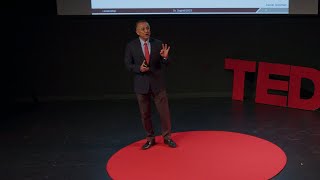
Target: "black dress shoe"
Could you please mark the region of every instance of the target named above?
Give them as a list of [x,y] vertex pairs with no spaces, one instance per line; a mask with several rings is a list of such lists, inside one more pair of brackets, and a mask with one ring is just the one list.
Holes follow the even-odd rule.
[[156,140],[150,140],[149,142],[149,140],[142,146],[142,150],[144,150],[148,149],[152,146],[156,144],[155,141]]
[[172,148],[176,148],[177,145],[176,144],[172,139],[164,139],[164,143],[168,145],[168,146]]

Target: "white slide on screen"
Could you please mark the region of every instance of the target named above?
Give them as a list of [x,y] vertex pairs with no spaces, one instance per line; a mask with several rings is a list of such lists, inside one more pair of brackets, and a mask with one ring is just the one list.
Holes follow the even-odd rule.
[[107,14],[113,15],[148,14],[289,14],[289,0],[91,0],[91,11],[93,15],[100,15]]

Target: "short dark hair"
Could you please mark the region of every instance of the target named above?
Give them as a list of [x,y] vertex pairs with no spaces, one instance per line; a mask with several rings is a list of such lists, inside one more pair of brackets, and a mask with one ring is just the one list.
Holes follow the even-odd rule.
[[145,22],[149,24],[147,20],[143,19],[139,20],[138,20],[135,25],[135,29],[136,29],[139,23]]

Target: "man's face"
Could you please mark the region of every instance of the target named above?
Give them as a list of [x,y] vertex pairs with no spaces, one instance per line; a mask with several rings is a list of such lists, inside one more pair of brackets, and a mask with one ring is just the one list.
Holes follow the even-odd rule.
[[136,32],[139,37],[145,41],[147,41],[149,38],[151,34],[150,27],[148,23],[146,22],[142,22],[138,23],[136,28]]

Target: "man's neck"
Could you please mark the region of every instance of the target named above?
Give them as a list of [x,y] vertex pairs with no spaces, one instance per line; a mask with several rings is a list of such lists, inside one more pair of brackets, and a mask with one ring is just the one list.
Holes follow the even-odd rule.
[[139,38],[140,40],[144,42],[145,42],[149,41],[150,37],[149,39],[142,39],[140,36]]

